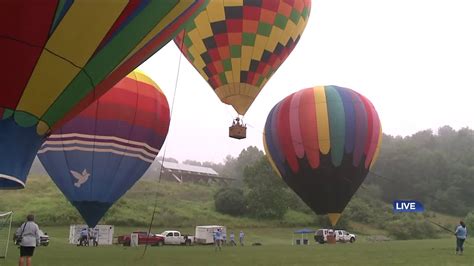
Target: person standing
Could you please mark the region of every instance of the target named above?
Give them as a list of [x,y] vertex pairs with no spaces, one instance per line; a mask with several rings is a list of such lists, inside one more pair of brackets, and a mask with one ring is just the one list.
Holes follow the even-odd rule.
[[88,237],[89,239],[89,230],[87,228],[83,228],[80,232],[80,236],[78,245],[76,246],[88,246],[89,244]]
[[232,246],[236,246],[235,237],[234,232],[231,232],[229,236],[230,238],[230,242],[228,243]]
[[239,241],[241,246],[245,245],[244,244],[244,232],[241,230],[239,234]]
[[215,232],[215,251],[217,251],[217,249],[221,250],[222,234],[222,232],[220,228],[218,228]]
[[19,266],[23,266],[26,261],[26,266],[31,266],[31,257],[33,256],[35,247],[40,245],[40,238],[39,229],[38,225],[34,221],[34,214],[29,214],[26,218],[28,219],[17,229],[15,236],[20,240],[20,251]]
[[222,231],[222,238],[221,245],[223,246],[227,245],[227,237],[226,232]]
[[99,229],[97,228],[93,228],[93,230],[92,228],[89,236],[90,240],[92,240],[93,244],[94,247],[98,246]]
[[463,253],[463,246],[465,241],[467,237],[467,229],[465,223],[462,221],[460,221],[460,223],[457,227],[454,234],[456,237],[456,254],[462,255]]

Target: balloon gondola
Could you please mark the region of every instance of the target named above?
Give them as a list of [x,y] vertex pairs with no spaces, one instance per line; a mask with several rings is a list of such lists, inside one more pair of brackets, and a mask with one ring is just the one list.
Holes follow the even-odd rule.
[[238,118],[234,119],[232,124],[229,128],[229,137],[237,139],[242,139],[246,138],[246,130],[247,128],[245,124],[243,123],[242,118],[236,117]]

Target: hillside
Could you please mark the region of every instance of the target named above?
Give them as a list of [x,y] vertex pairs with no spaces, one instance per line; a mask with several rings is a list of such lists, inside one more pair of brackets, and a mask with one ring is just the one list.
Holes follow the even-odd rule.
[[[160,182],[148,180],[141,180],[131,190],[110,209],[101,222],[121,226],[148,226],[153,212],[155,199],[157,200],[157,213],[153,225],[157,227],[192,227],[199,224],[224,224],[230,227],[315,227],[324,226],[321,218],[307,211],[288,210],[282,219],[254,219],[246,217],[235,217],[221,214],[215,211],[213,196],[220,187],[187,183],[180,184],[164,181]],[[35,213],[39,224],[43,226],[50,225],[66,225],[83,222],[74,207],[68,202],[48,176],[33,175],[29,177],[27,188],[23,190],[11,191],[3,191],[0,195],[1,211],[12,209],[15,213],[14,220],[15,224],[20,223],[29,212]],[[341,221],[341,226],[349,228],[360,234],[373,235],[390,235],[389,231],[379,226],[378,222],[391,212],[391,207],[371,198],[371,192],[370,188],[362,190],[355,198],[348,207]],[[431,213],[431,220],[446,226],[454,225],[458,218],[445,215]],[[360,207],[367,203],[367,196],[373,207],[369,215]],[[434,228],[440,233],[440,229]]]
[[[261,221],[244,217],[234,217],[217,213],[214,209],[213,195],[220,187],[201,185],[189,183],[178,184],[165,181],[160,182],[149,180],[141,180],[133,188],[109,210],[101,222],[119,225],[149,225],[153,211],[155,199],[157,194],[157,214],[154,222],[154,226],[171,226],[180,227],[201,224],[218,223],[230,225],[236,225],[252,227],[304,225],[310,224],[314,221],[315,215],[307,214],[294,211],[288,211],[283,220],[275,221]],[[68,202],[48,176],[33,175],[29,177],[26,190],[2,191],[0,195],[1,210],[13,210],[15,214],[14,219],[17,223],[25,218],[27,213],[31,212],[36,214],[38,222],[43,225],[68,225],[72,223],[82,223],[81,219],[73,206]]]

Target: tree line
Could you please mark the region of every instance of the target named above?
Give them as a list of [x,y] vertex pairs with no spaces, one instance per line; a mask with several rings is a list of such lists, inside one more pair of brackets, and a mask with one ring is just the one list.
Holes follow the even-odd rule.
[[471,197],[474,193],[474,131],[468,128],[463,128],[457,131],[448,126],[443,126],[435,133],[431,130],[421,131],[406,137],[396,137],[384,134],[380,154],[373,170],[373,174],[369,174],[364,184],[376,185],[381,191],[381,201],[390,202],[396,199],[411,199],[421,201],[428,210],[459,216],[464,216],[474,209],[474,201]]
[[[474,131],[468,128],[455,130],[449,126],[443,126],[435,132],[428,130],[420,131],[410,136],[403,137],[384,134],[377,162],[367,177],[361,189],[368,186],[377,191],[374,195],[375,199],[391,204],[395,199],[409,199],[421,201],[426,209],[451,215],[463,216],[474,209],[474,201],[471,197],[474,193]],[[274,189],[278,188],[289,193],[284,184],[273,172],[266,160],[263,152],[253,145],[241,151],[238,157],[226,156],[224,163],[202,162],[188,160],[182,163],[211,167],[223,176],[235,178],[238,182],[235,187],[249,193],[249,197],[262,198],[253,192],[259,189],[262,194],[269,192],[260,188]],[[281,194],[281,191],[274,191],[274,194]]]

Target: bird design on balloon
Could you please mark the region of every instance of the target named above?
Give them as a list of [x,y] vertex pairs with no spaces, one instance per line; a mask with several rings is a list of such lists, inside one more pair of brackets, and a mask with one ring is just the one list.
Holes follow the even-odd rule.
[[77,172],[73,170],[70,171],[70,172],[75,179],[77,179],[77,182],[74,183],[74,187],[75,186],[78,188],[80,188],[82,184],[83,184],[87,181],[90,176],[90,175],[85,168],[82,172],[82,173]]

